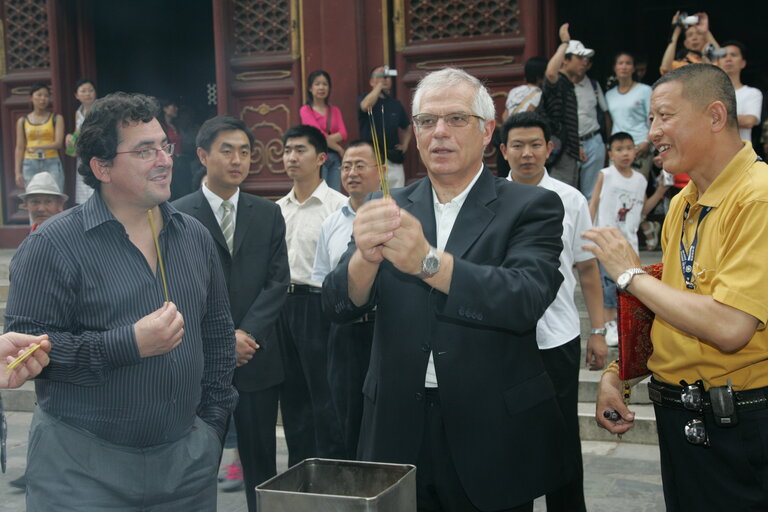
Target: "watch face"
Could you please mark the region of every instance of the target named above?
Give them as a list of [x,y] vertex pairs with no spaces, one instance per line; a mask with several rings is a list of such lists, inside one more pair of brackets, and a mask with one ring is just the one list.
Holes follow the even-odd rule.
[[618,288],[623,291],[628,285],[632,277],[632,274],[628,272],[624,272],[618,276],[616,283]]
[[438,256],[432,253],[431,253],[423,260],[423,270],[425,273],[434,274],[439,270],[439,265],[440,261]]

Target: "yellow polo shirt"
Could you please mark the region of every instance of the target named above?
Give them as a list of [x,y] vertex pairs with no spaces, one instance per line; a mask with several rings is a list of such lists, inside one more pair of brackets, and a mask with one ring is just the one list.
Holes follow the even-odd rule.
[[[683,378],[690,383],[702,378],[706,387],[724,385],[729,377],[737,390],[768,386],[768,333],[765,328],[768,321],[768,164],[758,161],[751,144],[747,142],[699,199],[696,184],[692,180],[673,200],[662,231],[663,262],[663,283],[691,293],[711,296],[717,301],[752,315],[759,320],[758,329],[748,343],[735,353],[726,353],[711,345],[678,330],[658,318],[654,322],[651,335],[654,351],[647,364],[656,379],[675,385]],[[694,262],[695,290],[687,290],[682,273],[679,250],[685,208],[689,203],[690,211],[685,226],[684,242],[686,251],[692,243],[702,207],[714,207],[700,224]]]

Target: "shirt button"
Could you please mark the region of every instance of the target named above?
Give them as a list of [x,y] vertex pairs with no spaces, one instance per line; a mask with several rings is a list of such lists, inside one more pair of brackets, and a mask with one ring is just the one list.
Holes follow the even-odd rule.
[[418,401],[421,401],[423,398],[423,394],[419,392],[418,391],[415,395],[415,399]]

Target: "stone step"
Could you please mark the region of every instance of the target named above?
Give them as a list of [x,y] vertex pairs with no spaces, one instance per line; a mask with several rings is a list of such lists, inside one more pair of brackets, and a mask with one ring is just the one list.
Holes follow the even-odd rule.
[[[635,412],[634,427],[621,437],[621,442],[651,445],[657,445],[658,441],[654,410],[652,405],[630,405],[630,409]],[[616,441],[617,437],[597,425],[595,418],[595,403],[578,403],[580,436],[582,440],[593,441]]]
[[[602,371],[591,371],[581,368],[579,376],[579,402],[590,402],[594,403],[596,398]],[[633,387],[630,402],[632,404],[642,404],[646,405],[651,403],[648,397],[647,387],[648,377]]]
[[0,390],[0,396],[2,396],[4,410],[8,411],[23,412],[33,412],[36,404],[36,396],[34,382],[25,382],[20,388],[14,389],[6,389]]

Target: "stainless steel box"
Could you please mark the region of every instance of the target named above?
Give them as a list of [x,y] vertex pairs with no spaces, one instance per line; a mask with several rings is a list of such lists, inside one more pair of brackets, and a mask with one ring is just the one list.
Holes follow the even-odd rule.
[[307,459],[256,487],[256,498],[259,510],[265,512],[416,512],[416,468],[412,465],[391,464],[314,458]]

